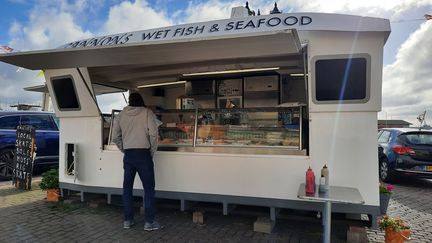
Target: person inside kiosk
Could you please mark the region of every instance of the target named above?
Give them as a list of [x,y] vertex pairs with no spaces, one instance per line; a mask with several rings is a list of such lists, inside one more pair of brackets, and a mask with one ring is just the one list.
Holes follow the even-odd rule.
[[157,149],[158,123],[155,115],[151,110],[144,107],[144,102],[142,96],[137,93],[131,93],[129,97],[129,106],[126,106],[119,114],[114,122],[113,141],[120,150],[124,153],[123,162],[124,173],[123,188],[124,220],[123,227],[127,229],[134,225],[133,198],[133,186],[136,173],[137,171],[143,184],[144,192],[144,201],[145,221],[144,230],[148,231],[157,230],[162,227],[154,220],[155,214],[155,183],[153,155]]
[[[238,113],[231,113],[227,112],[227,113],[223,115],[223,119],[222,124],[229,125],[240,125],[240,114]],[[230,99],[227,99],[225,107],[227,109],[233,109],[237,108],[237,104],[236,106]]]

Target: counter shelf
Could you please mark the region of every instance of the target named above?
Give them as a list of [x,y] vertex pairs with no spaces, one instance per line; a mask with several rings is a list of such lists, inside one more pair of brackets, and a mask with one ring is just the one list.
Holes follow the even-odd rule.
[[168,146],[193,146],[194,142],[195,126],[196,114],[196,110],[192,109],[193,110],[187,109],[189,110],[170,110],[156,111],[155,114],[162,123],[159,128],[159,147]]
[[169,146],[181,146],[204,147],[208,146],[221,147],[246,147],[280,148],[301,149],[301,126],[300,121],[302,106],[297,107],[263,108],[210,109],[182,110],[169,110],[159,111],[156,113],[163,123],[160,128],[160,147]]
[[[235,146],[258,147],[269,147],[273,148],[282,147],[287,147],[299,149],[300,139],[300,126],[299,122],[300,110],[297,106],[297,108],[261,108],[225,109],[214,109],[198,110],[197,141],[195,146]],[[281,114],[288,115],[289,119],[281,119]],[[291,127],[285,127],[286,125]]]
[[[302,114],[303,106],[295,107],[244,108],[224,109],[193,109],[183,110],[173,109],[156,111],[155,114],[162,123],[159,128],[159,150],[166,151],[217,151],[230,153],[231,150],[235,151],[249,149],[253,149],[248,152],[254,154],[256,149],[264,151],[267,149],[273,149],[286,151],[293,150],[303,150],[302,145]],[[113,119],[119,111],[113,111],[112,116]]]

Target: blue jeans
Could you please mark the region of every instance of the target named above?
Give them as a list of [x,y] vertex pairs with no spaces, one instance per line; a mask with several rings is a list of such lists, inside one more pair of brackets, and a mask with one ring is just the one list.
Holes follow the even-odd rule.
[[145,222],[153,223],[155,214],[155,198],[154,200],[155,191],[154,166],[150,151],[147,149],[126,149],[124,152],[124,156],[123,160],[124,164],[123,199],[124,211],[124,220],[134,220],[133,201],[133,186],[136,173],[137,172],[142,182],[144,190],[144,204]]

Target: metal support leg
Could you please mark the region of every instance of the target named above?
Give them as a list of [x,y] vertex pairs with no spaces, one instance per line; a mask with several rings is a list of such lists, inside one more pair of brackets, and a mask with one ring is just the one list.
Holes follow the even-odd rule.
[[180,210],[183,212],[187,210],[189,210],[193,207],[195,207],[196,202],[192,201],[184,200],[186,199],[181,199],[180,202]]
[[280,210],[279,208],[271,207],[270,210],[270,218],[272,221],[276,221],[277,216],[278,217]]
[[111,203],[111,194],[107,194],[107,204],[110,205]]
[[322,221],[323,225],[323,242],[326,243],[330,243],[331,241],[331,202],[327,201],[328,202],[324,202],[323,219]]
[[186,207],[186,203],[184,199],[181,199],[180,202],[180,209],[183,213],[184,212]]
[[183,212],[190,209],[191,207],[191,203],[189,201],[182,199],[180,201],[180,210]]
[[231,212],[236,208],[236,205],[228,204],[228,202],[222,202],[223,206],[223,215],[225,216],[229,214]]
[[375,214],[371,214],[373,215],[369,215],[369,219],[371,220],[371,228],[373,229],[377,229],[378,225],[377,220],[378,222],[377,217],[377,215]]
[[224,216],[228,215],[228,203],[227,202],[223,202],[223,214]]
[[84,202],[84,191],[80,191],[81,202]]

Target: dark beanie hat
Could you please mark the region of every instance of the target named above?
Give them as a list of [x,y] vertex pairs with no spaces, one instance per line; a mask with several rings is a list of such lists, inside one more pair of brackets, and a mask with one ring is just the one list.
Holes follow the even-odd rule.
[[143,107],[145,106],[144,103],[142,96],[138,93],[131,93],[129,96],[129,106],[138,107]]

